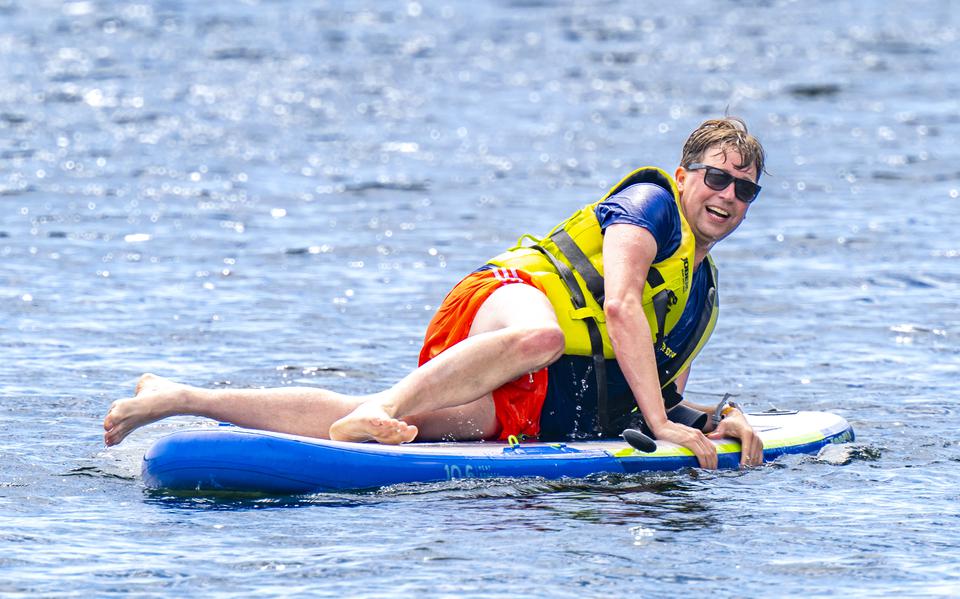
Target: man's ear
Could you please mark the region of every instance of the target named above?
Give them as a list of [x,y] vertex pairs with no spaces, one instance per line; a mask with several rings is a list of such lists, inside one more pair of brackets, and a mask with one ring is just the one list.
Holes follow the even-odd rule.
[[684,181],[688,171],[681,166],[678,166],[675,172],[674,178],[677,184],[678,191],[682,193],[683,189]]

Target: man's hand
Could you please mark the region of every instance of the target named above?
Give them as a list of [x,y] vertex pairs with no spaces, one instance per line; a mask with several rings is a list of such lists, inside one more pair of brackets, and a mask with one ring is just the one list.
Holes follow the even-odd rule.
[[698,459],[700,467],[708,469],[716,469],[718,465],[718,459],[715,445],[699,430],[666,420],[653,433],[658,440],[670,441],[691,450]]
[[741,446],[741,467],[763,465],[763,443],[748,422],[742,412],[734,410],[720,422],[715,431],[711,432],[708,437],[712,439],[719,439],[725,437],[736,438],[740,440]]

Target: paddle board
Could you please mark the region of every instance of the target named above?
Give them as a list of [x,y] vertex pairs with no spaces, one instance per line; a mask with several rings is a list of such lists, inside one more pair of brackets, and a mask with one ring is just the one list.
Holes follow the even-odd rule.
[[[276,494],[293,494],[370,489],[401,483],[432,482],[464,478],[516,477],[577,478],[599,473],[630,473],[676,470],[699,465],[690,451],[672,443],[658,440],[656,451],[644,454],[620,439],[557,443],[539,442],[521,443],[479,442],[413,443],[395,446],[334,441],[220,425],[215,427],[177,431],[158,440],[145,454],[142,473],[147,488],[186,491],[222,491]],[[784,454],[814,453],[827,444],[853,441],[855,432],[845,419],[833,413],[805,411],[779,411],[746,415],[764,443],[764,461],[771,461]],[[734,439],[715,440],[721,469],[738,468],[741,445]]]

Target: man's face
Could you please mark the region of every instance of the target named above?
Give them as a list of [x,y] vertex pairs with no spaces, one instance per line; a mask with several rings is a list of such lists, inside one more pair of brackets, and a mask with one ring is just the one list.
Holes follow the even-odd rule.
[[[676,178],[681,196],[681,205],[685,216],[697,241],[698,247],[710,247],[733,232],[743,220],[748,208],[748,204],[736,198],[733,182],[719,192],[704,184],[705,169],[688,171],[681,167],[677,167]],[[755,165],[751,163],[745,169],[739,169],[735,166],[741,162],[741,155],[735,150],[727,148],[725,156],[720,147],[712,147],[705,152],[701,162],[706,165],[720,169],[735,177],[756,181],[757,175]]]

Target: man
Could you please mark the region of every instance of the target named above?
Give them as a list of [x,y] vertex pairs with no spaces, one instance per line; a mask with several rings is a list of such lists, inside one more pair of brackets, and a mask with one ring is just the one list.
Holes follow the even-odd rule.
[[673,178],[655,167],[635,170],[600,201],[581,210],[529,246],[516,246],[465,278],[448,295],[429,325],[418,368],[387,390],[367,396],[349,396],[321,389],[209,390],[182,385],[148,374],[141,378],[134,397],[114,402],[104,421],[106,444],[115,445],[139,426],[179,413],[203,416],[247,427],[339,440],[390,443],[443,439],[474,440],[524,435],[543,438],[608,436],[637,407],[642,425],[656,437],[690,448],[704,468],[717,468],[717,450],[704,434],[703,413],[716,411],[712,435],[740,438],[743,465],[762,464],[762,444],[740,411],[724,402],[714,408],[689,405],[683,418],[668,419],[665,399],[672,405],[680,399],[691,362],[712,331],[717,312],[716,275],[708,251],[739,226],[760,189],[756,182],[763,171],[764,150],[740,119],[726,118],[705,122],[689,136]]

